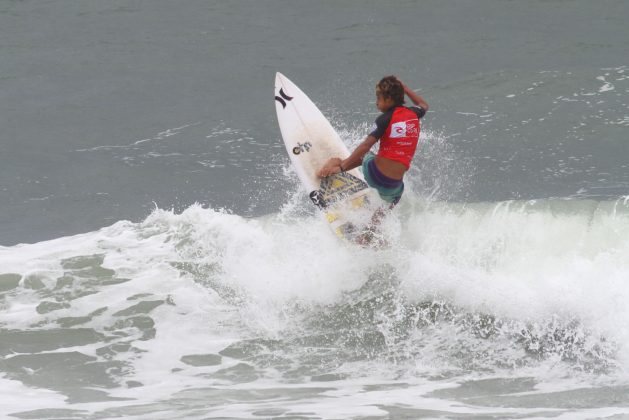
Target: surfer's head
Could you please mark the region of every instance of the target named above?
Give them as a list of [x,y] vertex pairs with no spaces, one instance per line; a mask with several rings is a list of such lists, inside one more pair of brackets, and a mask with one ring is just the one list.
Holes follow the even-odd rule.
[[398,106],[404,104],[404,89],[402,83],[394,76],[387,76],[380,80],[376,87],[377,106],[381,111],[385,111],[392,106]]

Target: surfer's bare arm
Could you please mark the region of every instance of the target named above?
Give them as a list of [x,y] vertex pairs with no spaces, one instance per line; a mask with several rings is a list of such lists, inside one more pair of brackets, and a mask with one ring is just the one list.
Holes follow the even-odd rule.
[[409,97],[414,104],[419,106],[425,110],[426,111],[428,111],[429,107],[428,103],[418,94],[413,90],[408,87],[407,85],[400,81],[401,82],[404,89],[405,94]]
[[369,152],[372,147],[378,140],[377,138],[369,134],[362,143],[358,145],[354,151],[350,155],[347,159],[343,160],[340,165],[342,171],[347,171],[357,167],[361,165],[364,156]]
[[350,170],[359,166],[362,164],[362,160],[364,156],[378,140],[378,139],[370,135],[360,144],[359,144],[349,157],[344,160],[337,157],[332,158],[327,161],[321,169],[317,172],[317,176],[321,178],[342,172]]

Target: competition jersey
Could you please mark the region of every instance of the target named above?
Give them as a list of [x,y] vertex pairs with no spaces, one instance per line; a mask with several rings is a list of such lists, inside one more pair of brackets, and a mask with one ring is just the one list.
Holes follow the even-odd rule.
[[400,162],[409,168],[417,146],[420,132],[420,119],[425,115],[426,111],[419,106],[394,106],[377,118],[375,123],[376,127],[370,134],[372,136],[380,140],[379,150],[377,156]]

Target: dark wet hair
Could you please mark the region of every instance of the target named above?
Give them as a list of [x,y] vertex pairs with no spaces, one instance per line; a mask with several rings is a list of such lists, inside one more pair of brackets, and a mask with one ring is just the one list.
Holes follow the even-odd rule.
[[382,78],[376,87],[378,95],[379,93],[384,99],[389,98],[393,100],[397,106],[405,103],[403,86],[396,76],[391,75]]

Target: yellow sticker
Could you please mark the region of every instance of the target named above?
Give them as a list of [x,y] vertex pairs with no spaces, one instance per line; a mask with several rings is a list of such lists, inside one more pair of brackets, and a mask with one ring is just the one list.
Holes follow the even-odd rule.
[[346,186],[347,182],[344,181],[346,180],[342,180],[337,178],[338,179],[334,179],[331,185],[332,188],[335,189],[339,189]]
[[362,207],[365,205],[365,196],[361,196],[361,197],[356,198],[351,201],[352,205],[353,208],[357,208]]
[[338,219],[339,217],[339,215],[335,213],[326,213],[326,218],[329,223],[331,223]]

